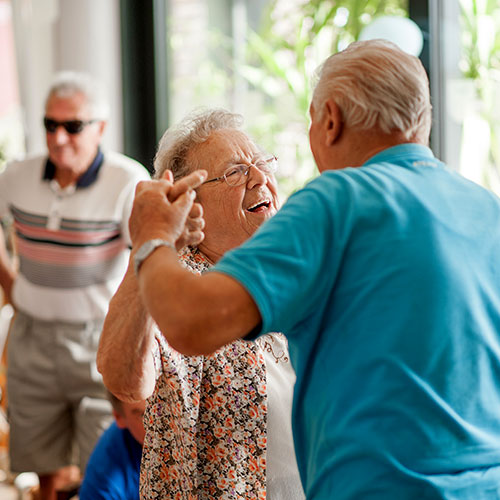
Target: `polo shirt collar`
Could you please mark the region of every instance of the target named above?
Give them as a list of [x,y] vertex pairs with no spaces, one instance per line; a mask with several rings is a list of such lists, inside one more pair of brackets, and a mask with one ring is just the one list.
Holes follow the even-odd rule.
[[[96,181],[100,168],[102,165],[104,158],[102,151],[98,148],[97,154],[85,172],[81,175],[76,183],[76,188],[84,188],[88,187]],[[43,176],[43,180],[53,180],[55,176],[56,167],[52,161],[48,157],[45,167]]]
[[404,143],[386,149],[376,154],[367,160],[364,165],[375,163],[381,163],[387,161],[392,161],[400,157],[405,159],[416,156],[421,157],[424,159],[435,159],[433,152],[430,148],[421,144],[411,143]]

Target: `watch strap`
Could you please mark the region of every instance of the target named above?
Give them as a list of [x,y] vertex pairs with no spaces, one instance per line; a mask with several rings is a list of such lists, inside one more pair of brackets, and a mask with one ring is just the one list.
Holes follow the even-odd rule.
[[142,263],[159,247],[165,246],[174,250],[177,248],[172,243],[162,239],[151,239],[142,244],[135,254],[133,258],[134,270],[137,276]]

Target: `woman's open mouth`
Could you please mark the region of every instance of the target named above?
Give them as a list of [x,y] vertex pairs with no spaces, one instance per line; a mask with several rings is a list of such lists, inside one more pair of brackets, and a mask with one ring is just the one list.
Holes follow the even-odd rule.
[[245,209],[248,211],[254,213],[263,213],[268,212],[271,208],[272,207],[271,202],[269,199],[265,199],[254,204],[247,208]]

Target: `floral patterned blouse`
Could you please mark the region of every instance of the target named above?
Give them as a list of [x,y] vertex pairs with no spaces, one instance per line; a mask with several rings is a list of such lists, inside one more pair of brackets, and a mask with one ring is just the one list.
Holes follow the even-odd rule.
[[[161,333],[156,332],[157,348],[155,355],[157,381],[154,393],[148,400],[145,418],[146,433],[141,471],[141,498],[151,500],[253,499],[262,500],[266,498],[267,399],[266,372],[263,351],[269,350],[278,334],[270,334],[262,337],[261,343],[238,340],[208,356],[184,356],[171,349]],[[185,249],[179,256],[181,263],[194,273],[201,274],[212,265],[198,249]],[[275,356],[277,362],[288,362],[288,356],[281,352]]]

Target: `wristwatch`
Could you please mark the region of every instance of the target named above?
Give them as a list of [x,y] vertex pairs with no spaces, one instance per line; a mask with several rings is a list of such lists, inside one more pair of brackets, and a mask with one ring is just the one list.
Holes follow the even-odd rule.
[[151,255],[154,250],[161,246],[165,246],[170,248],[176,251],[175,245],[165,240],[161,239],[151,239],[142,244],[135,254],[133,259],[134,263],[134,270],[137,276],[139,271],[140,267],[146,258],[147,259]]

